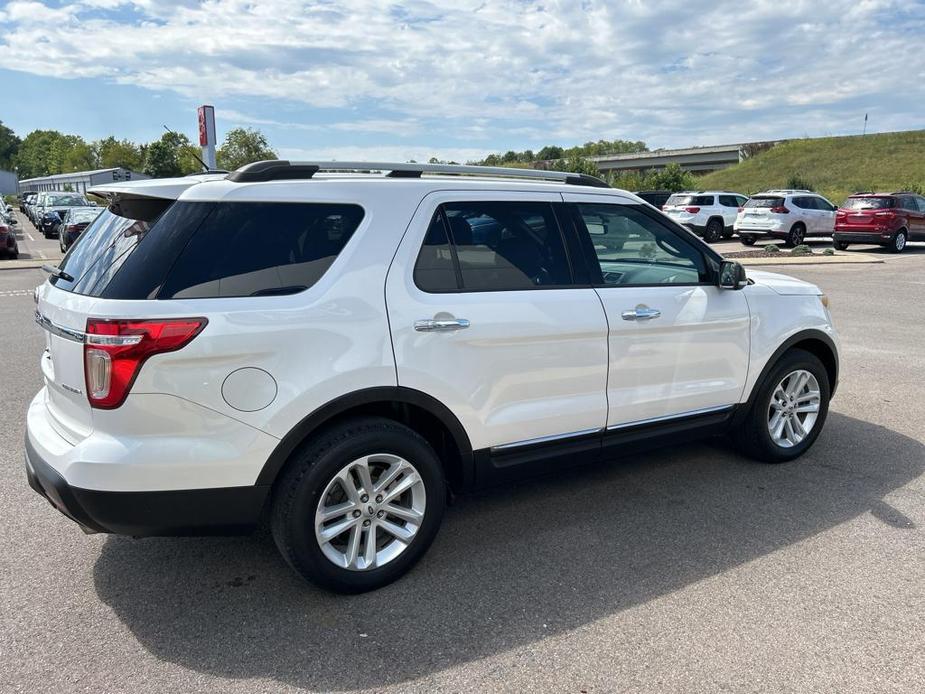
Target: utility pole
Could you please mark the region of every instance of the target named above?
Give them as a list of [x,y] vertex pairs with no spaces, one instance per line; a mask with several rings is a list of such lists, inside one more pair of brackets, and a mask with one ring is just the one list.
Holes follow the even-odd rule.
[[865,113],[863,130],[862,135],[866,135],[866,129],[868,121],[868,113]]

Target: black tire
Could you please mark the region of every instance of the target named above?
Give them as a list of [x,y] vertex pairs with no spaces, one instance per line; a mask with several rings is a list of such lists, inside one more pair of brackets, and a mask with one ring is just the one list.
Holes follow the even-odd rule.
[[722,234],[722,238],[725,239],[730,239],[734,236],[734,231],[730,230],[724,230]]
[[901,253],[905,249],[908,238],[905,230],[901,230],[896,233],[888,246],[890,253]]
[[805,225],[799,222],[794,224],[787,236],[784,244],[788,247],[794,247],[803,243],[805,239],[806,233]]
[[843,251],[847,250],[849,246],[849,243],[844,241],[834,240],[833,245],[836,250]]
[[749,246],[753,246],[756,242],[756,238],[753,236],[744,236],[740,235],[740,241],[742,245]]
[[[413,430],[397,422],[383,418],[367,417],[348,420],[329,429],[293,455],[274,485],[271,515],[271,529],[276,544],[284,559],[305,579],[332,591],[342,593],[360,593],[385,586],[406,573],[424,554],[437,534],[445,510],[446,490],[442,465],[430,444]],[[362,571],[340,568],[325,556],[315,536],[314,519],[320,496],[337,473],[352,461],[375,453],[389,453],[401,456],[416,468],[424,483],[426,506],[420,527],[408,546],[397,556],[382,567]]]
[[713,218],[708,221],[703,233],[703,240],[709,243],[713,243],[719,241],[723,235],[724,225],[722,219]]
[[[831,390],[827,371],[817,356],[802,349],[794,348],[784,353],[755,391],[744,419],[733,431],[732,437],[738,449],[744,454],[759,461],[769,463],[780,463],[795,459],[807,451],[813,444],[824,426],[827,415]],[[799,443],[789,448],[781,447],[774,442],[768,429],[768,418],[772,395],[786,375],[798,369],[809,371],[816,379],[820,387],[820,406],[815,423],[806,437]]]

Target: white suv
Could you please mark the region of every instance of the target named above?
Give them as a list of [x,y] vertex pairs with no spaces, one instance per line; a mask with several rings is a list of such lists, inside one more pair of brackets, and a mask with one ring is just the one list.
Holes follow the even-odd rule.
[[806,190],[778,189],[752,196],[745,204],[736,218],[734,228],[743,245],[752,245],[760,238],[781,238],[790,247],[802,244],[805,238],[817,236],[832,236],[834,230],[836,206],[822,196]]
[[710,243],[716,242],[722,238],[730,238],[734,232],[733,226],[739,209],[743,206],[748,198],[742,194],[725,191],[689,191],[673,194],[662,208],[670,217]]
[[532,473],[629,453],[644,446],[730,432],[746,454],[774,463],[804,454],[821,432],[838,374],[837,340],[822,292],[810,284],[770,273],[745,273],[636,197],[586,176],[553,172],[409,164],[320,163],[258,162],[226,175],[119,183],[95,189],[110,202],[36,293],[36,321],[45,330],[44,385],[27,410],[26,467],[31,486],[86,530],[140,536],[247,530],[266,514],[279,550],[300,575],[336,591],[353,592],[376,588],[400,576],[427,550],[440,524],[449,490],[467,490]]

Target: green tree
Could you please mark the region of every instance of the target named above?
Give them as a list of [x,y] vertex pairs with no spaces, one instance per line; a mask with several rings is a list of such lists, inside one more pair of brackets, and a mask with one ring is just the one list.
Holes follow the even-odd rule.
[[52,143],[50,159],[51,173],[66,173],[90,170],[97,168],[97,160],[95,151],[82,137],[74,135],[61,135]]
[[0,168],[7,169],[12,169],[13,162],[21,144],[21,140],[15,134],[11,129],[3,125],[2,121],[0,121]]
[[23,139],[14,160],[19,172],[20,179],[25,179],[57,173],[57,162],[54,157],[53,150],[56,144],[63,136],[60,132],[53,130],[34,130]]
[[177,177],[183,174],[178,157],[177,148],[162,139],[151,143],[147,147],[143,172],[153,178]]
[[144,165],[144,154],[141,147],[128,140],[117,140],[114,136],[110,136],[94,143],[99,168],[114,168],[121,167],[136,171],[140,171]]
[[670,163],[663,169],[646,176],[644,182],[648,188],[655,190],[665,190],[673,192],[692,189],[696,187],[696,178],[689,172],[685,171],[676,163]]
[[562,158],[563,154],[563,148],[556,146],[546,146],[540,149],[536,156],[538,160],[553,160]]
[[234,170],[252,162],[278,159],[277,153],[269,147],[267,139],[263,133],[258,130],[246,128],[235,128],[228,132],[221,146],[216,153],[217,163],[221,169]]
[[575,173],[586,174],[597,177],[601,176],[600,171],[595,163],[583,157],[576,155],[572,155],[564,159],[557,160],[552,166],[553,170]]

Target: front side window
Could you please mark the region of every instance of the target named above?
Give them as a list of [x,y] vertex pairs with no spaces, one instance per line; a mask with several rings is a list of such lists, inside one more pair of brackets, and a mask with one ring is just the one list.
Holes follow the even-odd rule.
[[578,215],[591,241],[605,286],[638,286],[684,284],[700,284],[709,280],[705,259],[701,251],[654,216],[649,216],[639,205],[593,204],[576,204]]

